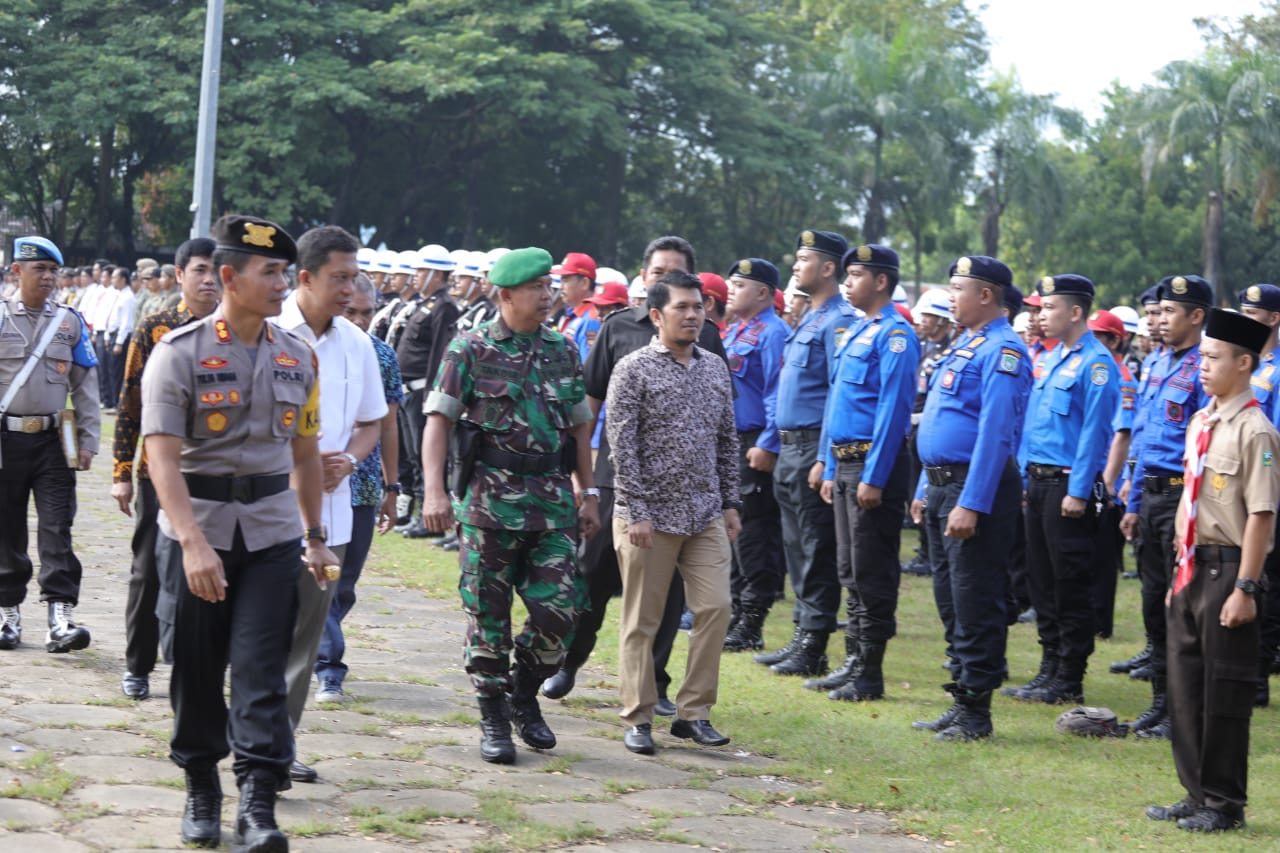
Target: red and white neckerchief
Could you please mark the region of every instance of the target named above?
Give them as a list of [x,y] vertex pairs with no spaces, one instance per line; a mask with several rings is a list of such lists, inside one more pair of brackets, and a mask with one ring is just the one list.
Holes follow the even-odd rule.
[[[1201,426],[1196,438],[1196,456],[1194,460],[1187,459],[1186,476],[1189,500],[1185,517],[1185,531],[1181,539],[1176,573],[1172,592],[1175,596],[1194,578],[1194,556],[1198,501],[1204,475],[1205,463],[1213,428],[1221,419],[1220,409],[1211,413],[1205,412],[1201,418]],[[1245,409],[1259,405],[1256,399],[1251,399],[1241,408]]]

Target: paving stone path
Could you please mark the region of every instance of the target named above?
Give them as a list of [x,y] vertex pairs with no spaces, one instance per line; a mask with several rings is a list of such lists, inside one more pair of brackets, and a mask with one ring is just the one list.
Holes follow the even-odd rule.
[[[550,850],[656,853],[697,848],[724,851],[920,851],[941,846],[901,832],[885,814],[786,802],[805,786],[773,775],[773,762],[737,744],[721,749],[694,748],[655,730],[660,752],[650,759],[625,753],[615,716],[616,680],[611,672],[593,671],[574,705],[542,702],[560,745],[544,754],[519,746],[518,764],[502,769],[479,760],[476,710],[460,660],[462,622],[456,604],[374,581],[365,584],[348,624],[349,702],[308,708],[298,738],[299,756],[319,770],[320,782],[283,793],[276,813],[296,853]],[[98,458],[95,471],[81,477],[76,544],[85,568],[84,593],[76,616],[94,632],[91,648],[57,657],[43,651],[44,620],[34,583],[25,613],[25,644],[0,658],[0,852],[23,853],[183,849],[178,832],[184,798],[182,774],[167,758],[170,726],[166,666],[152,675],[153,699],[136,704],[119,693],[130,526],[108,496],[109,464]],[[228,847],[236,804],[234,781],[223,761],[223,850]]]

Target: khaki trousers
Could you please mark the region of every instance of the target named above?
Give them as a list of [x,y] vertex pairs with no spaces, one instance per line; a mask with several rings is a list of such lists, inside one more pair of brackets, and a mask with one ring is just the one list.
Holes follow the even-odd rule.
[[718,517],[700,533],[686,537],[654,531],[652,548],[642,549],[631,544],[626,520],[614,517],[613,532],[623,586],[620,636],[621,717],[629,726],[651,723],[657,697],[652,648],[677,564],[684,580],[687,605],[693,614],[685,676],[675,699],[679,720],[707,720],[717,697],[719,668],[723,644],[731,616],[730,576],[731,552],[722,517]]

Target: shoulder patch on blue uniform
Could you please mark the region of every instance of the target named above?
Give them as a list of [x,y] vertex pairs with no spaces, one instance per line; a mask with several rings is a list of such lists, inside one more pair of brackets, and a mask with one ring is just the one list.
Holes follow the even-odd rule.
[[1097,363],[1091,366],[1091,379],[1092,383],[1099,386],[1103,386],[1107,384],[1109,379],[1109,372],[1108,367],[1104,364]]
[[889,349],[895,353],[901,353],[905,351],[906,347],[906,338],[901,336],[894,337],[890,337],[889,344]]
[[1021,360],[1021,354],[1018,350],[1010,348],[1002,348],[1000,356],[999,363],[997,368],[998,372],[1009,374],[1016,374]]

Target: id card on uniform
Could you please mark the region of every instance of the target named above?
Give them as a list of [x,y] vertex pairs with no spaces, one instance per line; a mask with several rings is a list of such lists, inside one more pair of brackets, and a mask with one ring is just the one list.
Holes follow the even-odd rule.
[[79,450],[74,409],[69,408],[62,411],[59,433],[63,452],[69,467],[78,469],[79,463]]

